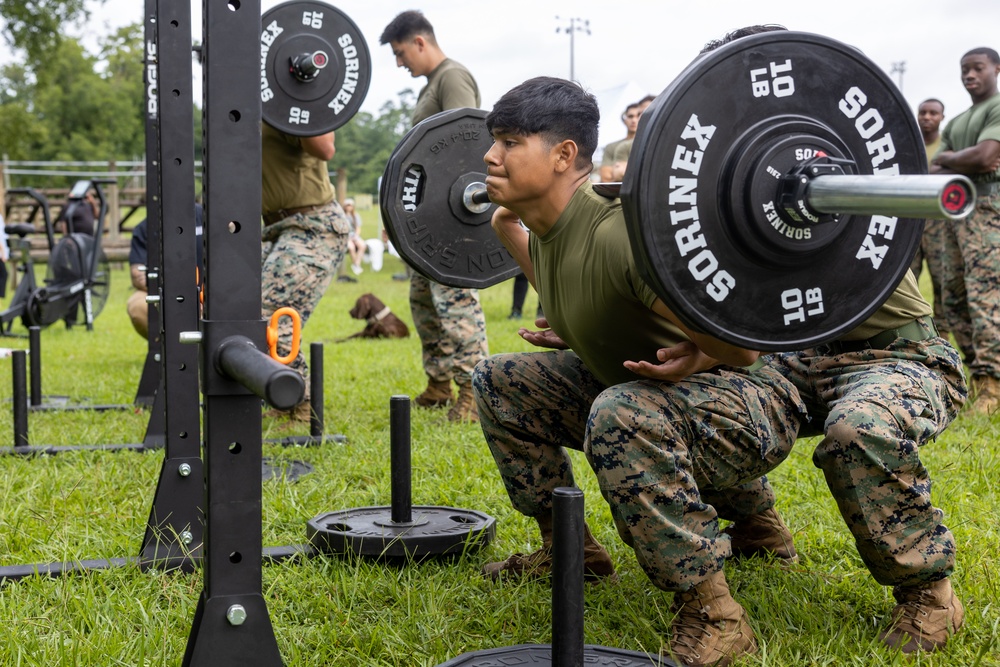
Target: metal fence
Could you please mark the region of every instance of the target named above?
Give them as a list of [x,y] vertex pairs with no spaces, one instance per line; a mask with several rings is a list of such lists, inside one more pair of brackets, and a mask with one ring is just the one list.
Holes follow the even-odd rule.
[[59,189],[71,187],[73,182],[82,178],[93,179],[117,179],[120,187],[132,189],[144,189],[146,185],[145,173],[146,165],[145,160],[113,161],[22,161],[8,160],[5,155],[0,162],[0,168],[4,190],[19,187],[33,187],[37,189]]

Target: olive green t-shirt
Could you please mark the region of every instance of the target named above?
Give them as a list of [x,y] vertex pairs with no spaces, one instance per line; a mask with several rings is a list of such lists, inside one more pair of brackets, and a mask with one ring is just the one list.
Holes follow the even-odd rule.
[[884,304],[870,317],[855,329],[839,339],[845,341],[854,341],[865,340],[883,331],[898,328],[909,323],[916,318],[932,314],[932,308],[922,295],[912,272],[908,270],[903,279]]
[[613,167],[615,160],[614,158],[616,147],[624,141],[624,139],[608,143],[605,147],[602,155],[601,166],[602,168],[607,167]]
[[413,126],[431,116],[446,110],[460,108],[479,108],[481,104],[480,92],[476,83],[469,70],[456,61],[446,58],[427,77],[427,83],[421,90],[414,108],[412,120]]
[[[1000,141],[1000,92],[987,99],[972,106],[949,122],[942,133],[941,150],[957,151],[971,147],[985,140],[993,140]],[[1000,181],[1000,169],[992,172],[971,175],[973,182],[986,183]]]
[[925,144],[925,151],[928,169],[930,169],[933,157],[935,156],[940,149],[942,141],[941,135],[939,133],[936,139],[929,144]]
[[272,213],[280,210],[327,204],[335,199],[335,189],[329,178],[327,163],[302,149],[300,138],[280,132],[266,123],[262,123],[262,213]]
[[610,157],[612,165],[619,162],[627,162],[630,156],[631,149],[634,141],[633,139],[625,139],[616,144]]
[[673,346],[687,338],[679,329],[650,309],[657,296],[639,275],[631,248],[620,201],[603,197],[595,193],[588,181],[579,188],[556,223],[544,236],[530,234],[529,247],[539,298],[550,326],[582,360],[593,374],[608,386],[641,378],[622,366],[625,360],[658,362],[655,353],[661,348]]

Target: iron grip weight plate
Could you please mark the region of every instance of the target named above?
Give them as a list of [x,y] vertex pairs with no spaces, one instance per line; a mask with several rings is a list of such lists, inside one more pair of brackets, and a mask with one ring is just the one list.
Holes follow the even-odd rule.
[[[354,22],[337,8],[321,2],[295,0],[278,5],[263,14],[261,20],[261,98],[263,120],[274,128],[294,136],[316,136],[341,127],[359,110],[369,87],[372,68],[369,50],[360,30]],[[292,71],[293,59],[318,53],[321,67],[311,79],[303,80]]]
[[463,288],[485,288],[516,276],[521,269],[493,232],[490,221],[496,206],[491,204],[480,212],[471,211],[463,204],[462,194],[468,186],[485,182],[484,156],[493,143],[485,124],[486,112],[478,109],[465,108],[445,111],[430,117],[414,126],[399,143],[387,163],[380,192],[380,207],[387,234],[404,261],[423,276],[445,285]]
[[830,223],[791,223],[776,214],[777,180],[795,164],[821,153],[851,161],[845,173],[918,174],[927,172],[921,135],[908,105],[891,80],[856,49],[820,35],[780,31],[741,38],[697,59],[657,98],[642,116],[621,191],[630,237],[644,279],[687,325],[733,344],[764,351],[800,349],[836,339],[860,325],[890,296],[908,269],[922,234],[922,220],[842,215]]

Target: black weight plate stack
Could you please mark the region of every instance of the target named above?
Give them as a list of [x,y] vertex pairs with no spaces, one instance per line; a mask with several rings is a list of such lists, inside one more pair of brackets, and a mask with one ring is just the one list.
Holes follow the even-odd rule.
[[907,270],[922,233],[922,220],[856,215],[827,216],[829,222],[792,221],[777,202],[780,178],[802,161],[821,154],[843,161],[845,174],[921,174],[927,172],[921,135],[905,99],[887,75],[854,48],[815,34],[777,31],[739,39],[695,60],[654,102],[641,119],[621,193],[630,235],[644,278],[677,315],[693,328],[740,346],[766,351],[798,349],[833,340],[860,325],[889,297]]
[[353,554],[377,558],[406,558],[419,559],[434,556],[458,555],[475,551],[489,544],[495,536],[495,518],[478,511],[438,506],[413,506],[411,520],[398,522],[393,520],[391,507],[363,507],[325,513],[311,519],[307,524],[307,535],[310,542],[321,551],[335,555]]
[[[261,98],[263,120],[277,129],[294,136],[315,136],[334,130],[349,121],[361,107],[370,83],[372,66],[368,47],[358,26],[337,8],[321,2],[294,0],[276,6],[264,13],[261,19]],[[300,60],[310,60],[318,67],[307,77],[293,64]]]
[[496,206],[491,204],[480,211],[471,210],[462,202],[462,193],[471,185],[485,182],[484,156],[493,143],[485,124],[486,111],[466,108],[446,111],[426,119],[412,128],[396,147],[386,166],[380,193],[380,208],[389,239],[406,263],[425,277],[448,286],[467,288],[485,288],[516,276],[520,271],[519,266],[496,236],[489,223]]

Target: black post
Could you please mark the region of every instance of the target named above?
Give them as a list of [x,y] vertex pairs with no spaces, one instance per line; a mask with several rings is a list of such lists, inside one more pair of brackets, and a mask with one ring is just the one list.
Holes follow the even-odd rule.
[[584,654],[584,583],[583,570],[584,548],[584,497],[582,492],[575,488],[561,487],[553,491],[553,557],[552,590],[552,667],[582,667]]
[[27,375],[26,362],[26,352],[22,350],[13,350],[12,356],[13,400],[14,434],[14,448],[28,448],[28,409],[26,391]]
[[40,327],[32,325],[29,329],[30,373],[30,405],[33,407],[41,405],[42,401],[41,358]]
[[205,538],[203,564],[204,582],[182,664],[186,667],[203,667],[283,665],[263,595],[262,574],[262,436],[260,399],[213,368],[218,344],[234,335],[248,336],[260,350],[266,349],[266,328],[261,316],[261,83],[260,66],[261,0],[219,2],[203,1],[203,167],[206,277],[201,351],[204,404]]
[[[166,562],[183,562],[185,569],[192,569],[200,556],[203,539],[200,447],[198,350],[179,342],[180,333],[198,329],[198,293],[191,276],[196,265],[195,232],[194,144],[192,118],[191,5],[163,0],[145,0],[147,38],[155,34],[156,74],[157,89],[169,92],[156,98],[159,127],[157,155],[160,159],[158,191],[163,195],[153,202],[147,202],[148,212],[170,221],[169,230],[163,228],[159,244],[146,250],[160,270],[159,290],[162,295],[160,311],[164,345],[159,356],[162,367],[161,385],[154,400],[149,426],[163,429],[164,459],[139,555],[142,567],[157,567]],[[144,444],[152,439],[149,430]]]
[[411,455],[411,445],[410,400],[408,395],[393,395],[390,400],[390,435],[391,447],[390,456],[391,478],[391,522],[396,523],[408,523],[412,522]]
[[310,344],[310,402],[311,406],[310,429],[310,434],[316,441],[321,442],[324,434],[324,392],[323,343],[314,342]]
[[[148,295],[159,296],[161,229],[160,214],[159,125],[157,26],[150,20],[156,13],[155,0],[146,0],[146,20],[144,26],[145,50],[144,66],[145,100],[146,199],[147,258],[146,263]],[[155,393],[162,390],[161,375],[162,330],[159,303],[147,303],[147,354],[134,401],[136,405],[155,405]]]

